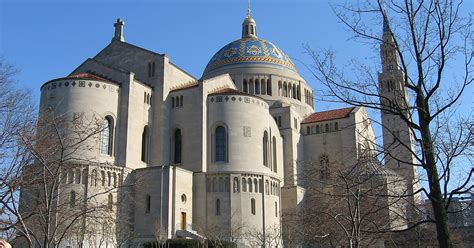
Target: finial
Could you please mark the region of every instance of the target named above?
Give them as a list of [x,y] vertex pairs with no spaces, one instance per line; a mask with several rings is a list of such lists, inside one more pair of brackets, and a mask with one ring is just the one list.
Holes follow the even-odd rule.
[[248,0],[248,11],[247,16],[250,17],[251,15],[251,7],[250,0]]
[[113,39],[111,40],[116,40],[124,42],[125,40],[123,34],[123,27],[125,23],[119,17],[114,25],[115,29],[115,33]]

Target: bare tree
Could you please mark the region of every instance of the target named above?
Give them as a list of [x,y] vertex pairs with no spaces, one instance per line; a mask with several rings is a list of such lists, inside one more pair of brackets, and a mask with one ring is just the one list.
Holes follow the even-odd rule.
[[407,227],[407,210],[408,200],[402,197],[406,194],[406,181],[395,173],[382,167],[380,163],[371,157],[360,159],[355,165],[346,165],[331,163],[326,169],[311,161],[304,163],[303,170],[300,177],[304,182],[306,190],[305,199],[305,206],[299,215],[304,219],[304,234],[305,242],[319,244],[325,247],[331,247],[344,246],[353,248],[364,246],[372,246],[387,239],[380,231],[400,230]]
[[0,238],[13,239],[15,235],[14,230],[10,228],[13,221],[17,221],[9,213],[9,209],[14,207],[9,190],[11,185],[16,183],[16,180],[21,170],[21,164],[28,160],[24,147],[18,146],[21,131],[25,129],[30,129],[34,124],[35,117],[34,112],[34,107],[31,100],[31,94],[15,85],[14,76],[18,71],[4,59],[0,56]]
[[57,114],[53,106],[42,112],[36,126],[21,130],[17,146],[23,153],[18,153],[10,159],[17,161],[9,170],[14,170],[16,174],[11,174],[4,188],[4,196],[0,202],[5,214],[8,218],[8,223],[4,226],[4,230],[14,230],[18,237],[16,241],[18,245],[32,247],[36,246],[47,247],[57,246],[66,241],[76,246],[86,243],[100,247],[102,242],[112,245],[122,241],[124,237],[119,237],[116,226],[127,227],[127,225],[117,225],[118,202],[125,170],[122,168],[99,162],[94,157],[88,156],[88,152],[97,151],[100,134],[104,129],[102,118],[94,116],[88,118],[81,115],[70,116],[66,114]]
[[[313,60],[312,71],[314,76],[326,85],[331,99],[358,106],[389,113],[401,119],[410,130],[416,149],[412,149],[402,142],[398,146],[404,146],[411,151],[415,161],[409,161],[385,150],[385,159],[395,159],[402,163],[422,169],[428,183],[428,188],[421,187],[410,194],[423,193],[431,202],[434,218],[416,221],[408,228],[413,228],[420,224],[427,222],[435,223],[439,247],[452,247],[447,220],[447,208],[453,196],[467,192],[473,187],[471,179],[473,172],[472,165],[460,175],[454,177],[455,165],[469,163],[465,156],[472,156],[472,149],[469,145],[473,139],[469,123],[470,113],[458,112],[460,100],[472,84],[473,35],[471,17],[462,17],[463,1],[449,0],[444,1],[432,0],[420,1],[416,0],[394,1],[385,0],[369,1],[362,0],[350,5],[334,7],[338,19],[354,34],[355,39],[374,44],[383,44],[395,53],[389,68],[383,69],[399,71],[402,78],[400,95],[395,97],[387,97],[383,94],[384,88],[394,86],[379,84],[377,77],[377,69],[365,63],[354,62],[350,68],[351,73],[336,65],[335,53],[331,51],[316,52],[306,47]],[[385,38],[381,37],[380,32],[374,32],[370,28],[376,19],[383,21]],[[449,75],[453,67],[459,68],[455,76]],[[382,54],[382,58],[386,59],[386,54]],[[444,132],[448,127],[449,133]]]

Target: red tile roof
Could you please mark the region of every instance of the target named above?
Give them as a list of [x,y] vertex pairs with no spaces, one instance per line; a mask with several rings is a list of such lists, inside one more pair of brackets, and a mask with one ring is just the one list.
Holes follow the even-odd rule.
[[110,80],[100,77],[99,76],[88,73],[78,73],[80,74],[75,74],[67,76],[66,78],[70,78],[85,79],[99,80],[104,81],[110,81]]
[[179,85],[175,87],[170,89],[170,92],[175,91],[187,89],[199,86],[198,81],[194,81],[191,83],[186,84],[182,85]]
[[326,111],[318,112],[316,112],[310,115],[303,120],[301,124],[313,123],[314,122],[325,121],[343,118],[347,118],[354,109],[354,107],[348,107],[350,108],[345,108]]

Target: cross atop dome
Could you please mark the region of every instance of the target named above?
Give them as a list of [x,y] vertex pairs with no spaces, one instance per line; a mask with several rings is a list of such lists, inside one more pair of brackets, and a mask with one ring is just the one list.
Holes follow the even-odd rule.
[[242,26],[242,38],[255,37],[257,37],[257,33],[256,24],[255,20],[251,17],[251,13],[250,0],[248,0],[248,6],[247,15],[244,20]]
[[125,40],[123,35],[123,31],[124,21],[119,18],[118,18],[116,22],[115,24],[114,22],[115,32],[114,36],[112,40],[116,40],[124,42]]

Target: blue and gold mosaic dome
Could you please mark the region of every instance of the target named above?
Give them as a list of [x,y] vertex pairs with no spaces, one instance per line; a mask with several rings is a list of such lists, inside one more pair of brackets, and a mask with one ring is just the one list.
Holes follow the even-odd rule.
[[263,64],[272,65],[291,70],[296,72],[296,68],[290,58],[280,49],[271,42],[255,37],[245,37],[228,44],[222,48],[211,58],[204,71],[203,75],[206,75],[215,70],[223,68],[231,65],[244,64]]

